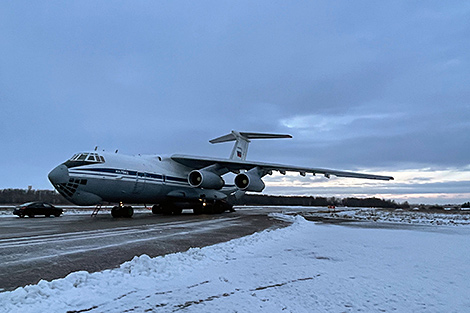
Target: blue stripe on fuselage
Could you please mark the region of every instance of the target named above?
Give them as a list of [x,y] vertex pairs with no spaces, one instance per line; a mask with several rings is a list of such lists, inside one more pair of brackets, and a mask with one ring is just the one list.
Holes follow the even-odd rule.
[[89,171],[103,173],[109,173],[121,175],[126,175],[135,177],[135,176],[152,178],[157,179],[163,179],[162,175],[158,174],[139,172],[131,170],[118,169],[112,168],[79,168],[81,169],[76,168],[73,170],[85,171]]
[[[144,172],[139,172],[131,170],[118,169],[114,168],[74,168],[71,173],[78,171],[83,172],[83,174],[101,176],[105,176],[114,178],[118,175],[123,175],[128,177],[125,178],[130,178],[135,179],[137,175],[140,177],[148,178],[161,181],[165,180],[166,182],[173,183],[184,183],[185,185],[189,185],[187,178],[176,177],[163,175]],[[235,185],[223,185],[229,188],[235,187]],[[96,172],[94,173],[84,173],[86,172]]]
[[[138,175],[139,177],[148,178],[159,180],[163,180],[164,176],[160,174],[149,173],[145,172],[140,172],[132,170],[128,170],[112,168],[74,168],[74,171],[78,171],[83,172],[83,174],[96,175],[104,175],[114,177],[117,175],[123,175],[134,179]],[[174,177],[170,176],[165,176],[165,180],[168,181],[187,183],[187,178]],[[94,173],[85,173],[86,172],[96,172]],[[115,174],[111,175],[108,174]]]

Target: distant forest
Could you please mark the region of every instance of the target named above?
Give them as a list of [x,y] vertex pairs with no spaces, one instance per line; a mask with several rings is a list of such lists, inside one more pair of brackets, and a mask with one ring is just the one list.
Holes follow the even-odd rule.
[[[308,206],[336,206],[359,207],[371,207],[395,209],[400,208],[406,209],[410,208],[409,202],[399,203],[392,200],[387,200],[375,198],[346,198],[342,199],[333,197],[329,198],[308,196],[278,196],[259,194],[246,194],[239,199],[231,198],[230,202],[235,205],[271,205]],[[55,191],[51,190],[17,189],[4,189],[0,191],[0,205],[15,205],[28,202],[37,201],[42,201],[51,203],[57,205],[70,205],[72,204]],[[441,206],[426,206],[426,208],[443,209]],[[461,207],[470,207],[470,203],[465,203]]]
[[39,201],[47,202],[52,204],[61,205],[67,205],[72,204],[54,190],[45,190],[23,189],[2,189],[0,192],[0,205],[7,205],[11,204],[13,205],[20,204],[28,202]]
[[399,204],[392,200],[387,200],[375,198],[346,198],[342,199],[333,197],[329,198],[308,196],[277,196],[260,194],[262,195],[245,194],[244,196],[239,199],[234,201],[237,205],[273,205],[310,206],[319,206],[323,207],[328,206],[366,207],[390,208],[394,209],[399,208],[407,209],[411,206],[407,202]]

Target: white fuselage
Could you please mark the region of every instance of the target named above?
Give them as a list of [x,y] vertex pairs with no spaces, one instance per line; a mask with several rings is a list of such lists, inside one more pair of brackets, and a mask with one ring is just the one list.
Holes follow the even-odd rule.
[[195,188],[188,183],[188,174],[192,169],[173,161],[171,158],[152,155],[142,155],[132,156],[101,152],[88,152],[75,155],[69,160],[52,170],[49,176],[50,181],[59,192],[70,201],[78,205],[92,205],[104,202],[122,203],[138,203],[153,204],[168,200],[175,199],[192,201],[200,199],[222,200],[230,193],[237,189],[233,186],[225,186],[220,191],[207,189]]

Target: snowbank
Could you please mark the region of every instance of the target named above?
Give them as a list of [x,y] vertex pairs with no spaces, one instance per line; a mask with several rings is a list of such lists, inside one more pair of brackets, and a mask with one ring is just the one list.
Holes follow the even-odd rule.
[[292,221],[292,226],[281,229],[261,232],[253,235],[208,247],[191,249],[186,252],[153,258],[143,255],[123,264],[117,269],[90,274],[86,272],[73,273],[62,279],[32,285],[9,292],[0,293],[0,312],[177,312],[254,312],[349,312],[353,311],[382,312],[462,312],[470,310],[468,277],[470,273],[470,229],[464,228],[430,227],[428,231],[352,228],[310,223],[299,217],[277,216]]

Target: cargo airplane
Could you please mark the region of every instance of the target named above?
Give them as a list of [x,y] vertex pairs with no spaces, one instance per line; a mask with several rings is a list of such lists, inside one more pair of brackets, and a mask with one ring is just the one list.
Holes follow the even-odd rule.
[[[346,177],[381,180],[393,180],[393,177],[317,168],[302,167],[263,162],[246,161],[246,157],[250,139],[293,138],[289,135],[232,131],[231,133],[210,141],[211,144],[235,141],[230,158],[201,157],[175,154],[169,157],[150,155],[127,156],[119,154],[93,151],[75,154],[68,160],[51,171],[48,176],[50,181],[60,194],[73,203],[79,205],[99,205],[104,202],[119,203],[111,211],[112,217],[132,217],[134,208],[125,204],[153,204],[152,212],[156,214],[180,214],[184,208],[191,208],[195,214],[208,213],[221,213],[232,208],[227,199],[229,195],[240,195],[247,191],[260,193],[265,187],[262,177],[277,171],[281,173],[297,172],[304,177],[307,173],[323,175],[328,178],[332,175],[339,177]],[[233,184],[226,184],[223,177],[227,173],[236,173]]]

